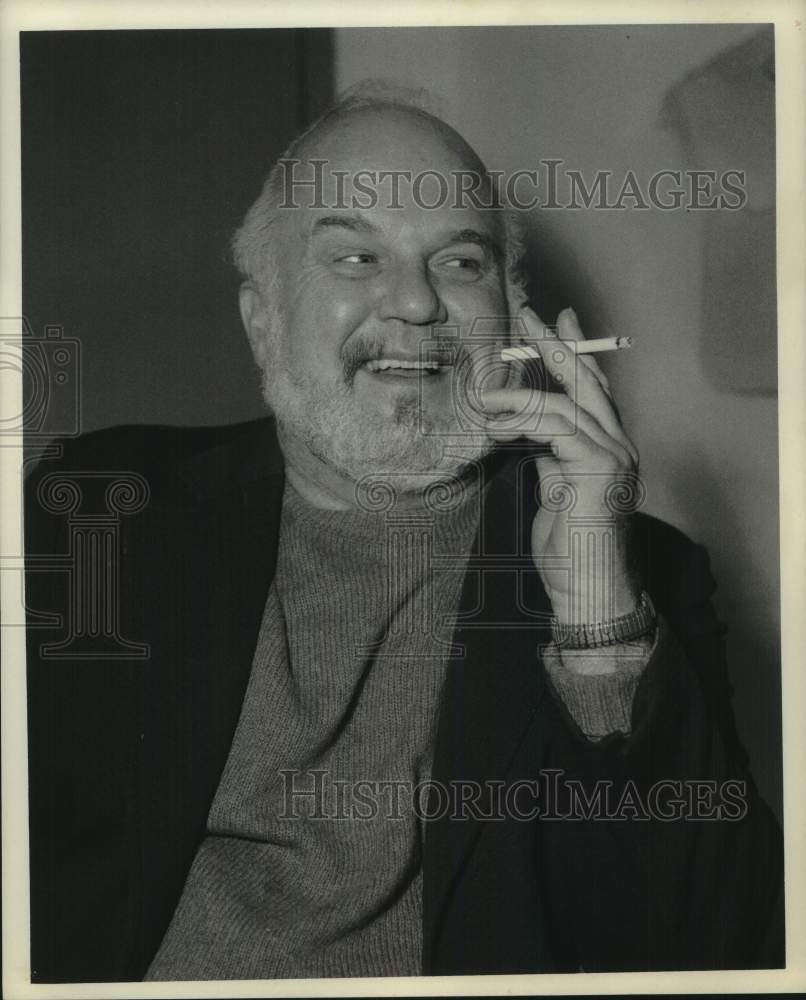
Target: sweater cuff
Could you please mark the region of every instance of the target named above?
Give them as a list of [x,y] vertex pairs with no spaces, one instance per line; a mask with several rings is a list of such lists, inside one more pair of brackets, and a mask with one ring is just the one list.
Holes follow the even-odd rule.
[[[640,680],[657,646],[659,631],[656,627],[651,645],[645,648],[642,654],[615,658],[615,669],[607,673],[590,672],[582,674],[568,668],[563,662],[559,647],[552,643],[543,650],[543,661],[555,693],[561,700],[574,721],[588,740],[596,741],[617,731],[630,736],[633,699]],[[601,650],[602,655],[607,655],[607,646]]]

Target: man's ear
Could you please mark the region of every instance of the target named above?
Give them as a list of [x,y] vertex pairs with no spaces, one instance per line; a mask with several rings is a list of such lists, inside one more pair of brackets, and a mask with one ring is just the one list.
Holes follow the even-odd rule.
[[239,288],[239,306],[242,322],[248,338],[254,359],[260,368],[264,367],[267,340],[270,334],[268,327],[268,311],[261,293],[256,284],[252,280],[247,280]]

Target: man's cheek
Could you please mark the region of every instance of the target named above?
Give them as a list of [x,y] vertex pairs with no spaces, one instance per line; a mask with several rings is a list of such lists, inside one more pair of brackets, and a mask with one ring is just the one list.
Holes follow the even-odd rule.
[[299,326],[300,338],[305,341],[307,352],[320,358],[323,364],[343,366],[345,346],[356,333],[364,327],[367,311],[362,302],[350,301],[343,296],[331,295],[323,288],[316,303],[308,303],[304,316],[300,318]]
[[464,332],[472,332],[480,326],[487,327],[492,323],[506,324],[510,314],[504,287],[496,277],[484,278],[477,282],[447,286],[443,285],[440,294],[450,317],[449,322],[461,326]]

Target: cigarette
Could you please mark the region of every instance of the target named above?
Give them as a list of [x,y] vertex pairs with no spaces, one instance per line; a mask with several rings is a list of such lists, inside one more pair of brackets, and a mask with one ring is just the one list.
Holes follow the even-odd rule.
[[[606,338],[589,340],[577,342],[565,340],[561,342],[577,354],[585,354],[598,353],[619,350],[631,347],[633,343],[633,338],[628,336]],[[535,348],[524,346],[503,349],[501,353],[501,360],[505,361],[522,360],[541,360],[541,353]],[[552,341],[545,341],[546,345],[551,346]]]

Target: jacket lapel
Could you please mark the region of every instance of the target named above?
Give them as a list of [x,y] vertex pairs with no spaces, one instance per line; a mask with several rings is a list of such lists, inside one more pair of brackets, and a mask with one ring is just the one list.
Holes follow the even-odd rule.
[[491,781],[507,779],[511,763],[531,726],[544,693],[543,673],[538,649],[549,640],[551,607],[531,558],[531,526],[536,508],[537,478],[533,455],[518,445],[505,449],[486,492],[478,537],[466,574],[454,641],[464,649],[450,663],[443,692],[432,775],[433,781],[446,789],[458,788],[457,783],[476,782],[482,789],[480,817],[467,810],[458,820],[449,813],[427,823],[424,859],[424,963],[427,971],[437,944],[441,919],[464,867],[484,827],[483,812],[493,804],[484,792]]

